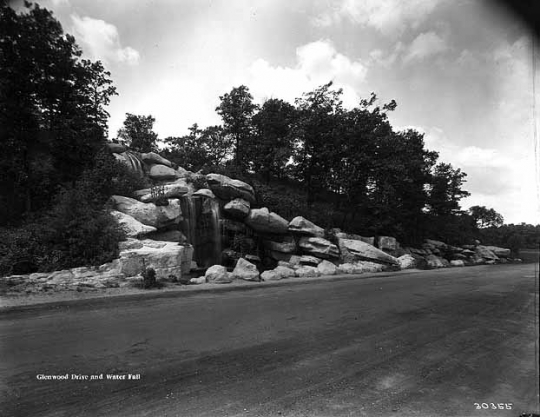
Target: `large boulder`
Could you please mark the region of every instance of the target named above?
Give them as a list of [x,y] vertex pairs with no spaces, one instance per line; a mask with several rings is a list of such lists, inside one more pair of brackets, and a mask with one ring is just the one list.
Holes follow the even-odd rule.
[[[190,186],[183,180],[179,180],[169,184],[164,184],[162,190],[163,194],[159,197],[172,198],[179,198],[189,193],[190,191]],[[134,192],[135,197],[142,202],[146,203],[155,201],[157,197],[152,195],[152,190],[149,188],[145,188]]]
[[288,230],[293,233],[310,236],[317,237],[324,237],[324,229],[316,225],[310,221],[301,216],[297,216],[291,220],[291,221],[288,225]]
[[207,283],[231,283],[232,279],[231,275],[224,266],[220,265],[214,265],[207,269],[205,276]]
[[295,276],[298,277],[315,277],[320,276],[320,272],[319,271],[316,267],[308,266],[302,266],[295,270]]
[[405,254],[397,258],[399,265],[402,270],[404,269],[408,269],[415,268],[416,266],[416,260],[413,256],[409,254]]
[[300,239],[298,245],[301,250],[307,253],[315,256],[321,258],[339,258],[339,252],[338,247],[329,241],[323,238],[319,237],[311,237],[305,236]]
[[283,253],[294,253],[296,250],[296,245],[295,241],[291,238],[289,238],[282,242],[278,242],[269,240],[264,240],[263,244],[265,248],[271,251],[275,251]]
[[451,260],[450,262],[450,266],[455,267],[464,267],[465,265],[465,264],[463,260]]
[[326,260],[323,260],[317,267],[318,270],[321,275],[335,275],[337,270],[336,266],[332,263]]
[[277,214],[269,211],[266,207],[258,209],[251,209],[245,220],[245,223],[254,230],[260,233],[283,234],[287,233],[288,222],[283,218]]
[[154,164],[158,164],[163,165],[168,167],[172,167],[172,163],[158,154],[153,152],[149,152],[147,153],[141,153],[141,158],[145,163],[150,165]]
[[396,239],[396,238],[388,236],[379,236],[377,239],[377,247],[382,250],[395,251],[399,248],[399,245]]
[[433,269],[441,268],[445,267],[445,263],[443,262],[443,258],[440,257],[435,255],[429,255],[424,259],[426,259],[427,265],[428,268]]
[[504,248],[495,246],[485,246],[486,249],[492,252],[498,257],[506,258],[510,257],[512,251],[508,248]]
[[168,180],[172,180],[178,178],[178,173],[174,169],[167,166],[159,164],[151,165],[148,175],[151,179],[161,181]]
[[233,279],[241,279],[251,281],[259,281],[259,273],[256,266],[250,262],[243,258],[239,258],[237,262],[235,267],[232,273]]
[[314,256],[308,255],[302,255],[299,260],[299,264],[302,265],[308,265],[315,266],[319,265],[322,261],[322,259]]
[[337,271],[335,271],[339,274],[359,274],[363,272],[363,270],[362,266],[351,262],[347,262],[337,266]]
[[398,260],[394,257],[375,247],[365,242],[359,240],[345,239],[339,239],[338,243],[344,259],[347,262],[358,260],[362,260],[374,262],[389,265],[399,265]]
[[146,225],[140,222],[133,217],[129,215],[116,210],[112,210],[111,214],[117,221],[124,232],[126,233],[127,237],[134,238],[139,237],[157,230],[155,227]]
[[230,215],[231,217],[239,219],[244,219],[249,214],[250,208],[250,203],[242,198],[236,198],[227,203],[223,208],[224,212]]
[[170,199],[168,206],[157,206],[152,203],[143,203],[131,198],[122,196],[115,196],[110,197],[117,210],[134,218],[141,223],[151,227],[160,228],[169,225],[179,223],[182,218],[181,215],[181,209],[178,199]]
[[183,273],[188,272],[191,264],[192,248],[187,248],[172,242],[158,242],[144,239],[142,248],[131,248],[121,251],[116,263],[118,271],[128,277],[141,274],[146,268],[150,267],[154,269],[158,278],[166,278],[170,275],[173,275],[180,279]]
[[295,277],[295,272],[292,268],[281,265],[278,265],[274,270],[275,272],[283,278]]
[[385,266],[379,263],[372,262],[366,261],[359,261],[355,263],[362,271],[362,273],[367,273],[382,272],[385,268]]
[[359,240],[367,243],[373,246],[375,246],[375,237],[365,237],[360,235],[342,232],[336,232],[335,236],[340,239],[344,239]]
[[253,188],[248,184],[244,182],[230,178],[220,174],[208,174],[206,177],[209,187],[214,193],[218,197],[224,200],[229,201],[237,198],[241,198],[251,203],[255,203],[255,194]]
[[475,251],[476,255],[486,260],[497,260],[499,259],[497,255],[487,247],[485,246],[480,245],[476,246]]
[[280,280],[283,278],[282,277],[277,271],[273,270],[269,270],[262,272],[261,277],[261,279],[264,281],[273,281]]

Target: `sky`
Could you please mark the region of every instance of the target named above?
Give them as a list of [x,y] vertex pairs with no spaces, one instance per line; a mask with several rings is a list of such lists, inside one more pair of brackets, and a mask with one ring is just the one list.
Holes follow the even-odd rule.
[[247,86],[257,102],[273,97],[293,102],[295,98],[331,80],[344,91],[343,98],[346,107],[352,107],[375,91],[382,104],[395,99],[399,107],[388,116],[395,130],[413,128],[425,134],[426,148],[439,152],[441,161],[448,162],[468,174],[464,188],[472,194],[461,203],[463,209],[482,204],[501,213],[507,223],[540,223],[539,141],[535,138],[538,111],[535,107],[533,80],[538,82],[540,53],[522,22],[489,0],[104,0],[42,0],[39,4],[52,10],[66,32],[74,35],[86,58],[101,60],[109,71],[119,94],[112,99],[110,106],[109,137],[114,138],[127,113],[155,116],[154,129],[161,138],[184,135],[194,122],[203,127],[221,123],[215,111],[220,96],[242,84]]

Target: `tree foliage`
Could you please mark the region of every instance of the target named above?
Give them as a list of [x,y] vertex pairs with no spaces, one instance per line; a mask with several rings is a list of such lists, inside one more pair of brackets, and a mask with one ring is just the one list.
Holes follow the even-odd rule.
[[118,130],[117,139],[120,143],[124,144],[131,150],[144,153],[157,151],[157,145],[158,135],[153,130],[153,126],[155,122],[155,118],[151,115],[145,116],[126,113],[126,119],[124,120],[123,127]]
[[219,97],[220,103],[216,109],[216,111],[221,117],[223,121],[223,135],[232,137],[234,144],[234,164],[242,171],[246,171],[248,167],[248,161],[246,160],[244,148],[247,147],[253,131],[252,119],[253,115],[257,109],[257,105],[253,104],[253,97],[246,86],[242,85],[234,88],[229,92]]
[[502,226],[504,222],[503,216],[495,211],[494,209],[476,205],[469,208],[469,213],[475,222],[478,228],[495,227]]
[[60,185],[71,183],[77,179],[83,171],[92,165],[93,157],[103,144],[106,136],[106,124],[108,115],[105,108],[115,91],[107,72],[100,63],[81,59],[81,52],[72,36],[64,34],[60,24],[47,9],[27,4],[25,13],[17,13],[4,2],[0,2],[0,141],[3,151],[0,157],[0,222],[4,224],[20,222],[24,214],[45,208],[50,204]]

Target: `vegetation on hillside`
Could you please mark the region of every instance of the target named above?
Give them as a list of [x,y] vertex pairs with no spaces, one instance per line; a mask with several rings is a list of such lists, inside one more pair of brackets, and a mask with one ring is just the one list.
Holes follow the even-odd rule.
[[[123,237],[115,221],[104,206],[110,192],[134,182],[131,174],[118,164],[110,154],[105,154],[108,115],[105,108],[116,91],[102,63],[81,59],[81,52],[72,36],[64,34],[60,24],[47,9],[27,3],[24,11],[18,14],[4,1],[0,1],[0,141],[2,148],[0,159],[0,274],[18,273],[102,263],[117,257],[118,241]],[[117,182],[110,182],[110,178],[117,178]]]

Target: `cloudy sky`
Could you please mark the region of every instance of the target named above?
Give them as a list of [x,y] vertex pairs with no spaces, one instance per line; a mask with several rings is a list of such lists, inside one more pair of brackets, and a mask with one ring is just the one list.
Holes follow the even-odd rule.
[[533,62],[539,59],[527,30],[521,23],[488,0],[123,0],[44,0],[39,4],[53,10],[67,32],[73,34],[87,57],[102,60],[111,73],[119,94],[110,105],[110,136],[114,138],[127,113],[150,114],[156,118],[155,130],[161,137],[185,135],[189,126],[196,122],[201,126],[221,123],[214,110],[221,95],[242,84],[247,85],[258,103],[270,96],[292,101],[303,93],[331,80],[344,89],[344,103],[350,107],[373,91],[385,102],[395,99],[399,107],[389,116],[395,129],[413,127],[424,133],[428,148],[439,152],[441,158],[468,173],[466,189],[473,194],[461,206],[484,205],[498,210],[508,223],[540,223],[537,143],[534,138],[533,95]]

